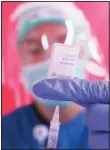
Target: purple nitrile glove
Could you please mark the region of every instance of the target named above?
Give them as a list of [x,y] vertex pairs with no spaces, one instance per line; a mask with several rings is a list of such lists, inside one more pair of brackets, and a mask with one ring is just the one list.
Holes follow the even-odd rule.
[[109,121],[109,108],[110,104],[109,95],[109,82],[105,81],[89,81],[82,79],[74,78],[74,80],[60,79],[47,79],[40,82],[35,85],[34,84],[33,90],[34,94],[39,97],[45,99],[55,100],[62,101],[72,101],[82,106],[84,106],[87,108],[86,113],[86,121],[87,125],[90,130],[89,143],[92,149],[109,149],[109,138],[110,134]]

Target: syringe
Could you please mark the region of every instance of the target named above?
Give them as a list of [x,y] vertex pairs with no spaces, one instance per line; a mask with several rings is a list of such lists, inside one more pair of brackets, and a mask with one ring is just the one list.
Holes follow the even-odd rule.
[[50,124],[50,127],[48,139],[47,148],[54,148],[54,150],[57,146],[58,137],[59,133],[60,122],[59,121],[59,106],[56,106],[54,114],[52,120]]

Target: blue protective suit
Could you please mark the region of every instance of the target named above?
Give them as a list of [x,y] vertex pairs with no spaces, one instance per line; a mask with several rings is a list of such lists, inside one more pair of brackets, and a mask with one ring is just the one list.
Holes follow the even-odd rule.
[[[38,141],[35,139],[32,132],[34,127],[40,124],[44,124],[45,125],[49,128],[49,123],[45,121],[45,119],[41,116],[39,112],[36,111],[33,104],[26,106],[19,109],[10,114],[10,115],[3,117],[2,122],[2,149],[16,149],[14,148],[21,149],[32,149],[41,148]],[[57,148],[70,148],[74,149],[79,148],[84,149],[88,148],[88,129],[85,124],[85,111],[83,111],[75,118],[67,123],[61,125],[60,127],[60,131],[59,135],[58,144]],[[46,149],[47,142],[47,138],[44,145]]]

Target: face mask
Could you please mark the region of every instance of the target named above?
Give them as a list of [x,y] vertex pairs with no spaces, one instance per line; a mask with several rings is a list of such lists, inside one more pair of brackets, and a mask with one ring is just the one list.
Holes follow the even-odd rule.
[[[34,64],[29,66],[24,67],[23,70],[23,81],[25,86],[34,96],[36,98],[32,91],[33,85],[34,85],[38,82],[47,78],[48,75],[49,61],[46,62],[38,64]],[[47,99],[47,100],[42,99],[37,97],[39,99],[36,99],[45,105],[51,107],[56,107],[58,104],[60,107],[64,107],[69,105],[70,104],[72,103],[70,102],[63,101],[65,102],[57,101],[51,101]]]

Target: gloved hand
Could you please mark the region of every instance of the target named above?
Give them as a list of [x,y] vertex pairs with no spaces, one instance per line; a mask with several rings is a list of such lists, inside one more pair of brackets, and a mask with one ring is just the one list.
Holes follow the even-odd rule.
[[35,85],[34,84],[33,90],[34,94],[41,98],[46,99],[50,99],[54,100],[63,101],[67,100],[68,101],[72,101],[82,106],[84,106],[87,108],[86,113],[86,121],[87,125],[90,130],[89,143],[92,149],[109,149],[109,138],[110,134],[109,121],[109,107],[110,103],[109,96],[109,83],[106,81],[89,81],[81,79],[75,78],[73,79],[75,80],[59,79],[47,79],[40,82]]

